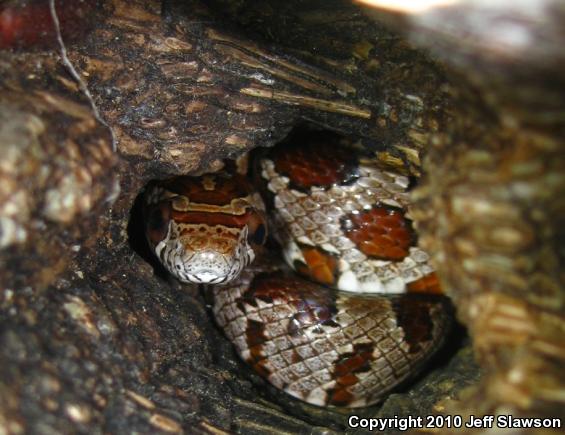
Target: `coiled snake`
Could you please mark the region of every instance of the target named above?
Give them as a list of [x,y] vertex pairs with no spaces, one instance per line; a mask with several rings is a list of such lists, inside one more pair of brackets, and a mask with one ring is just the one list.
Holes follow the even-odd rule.
[[[247,178],[234,172],[222,172],[201,177],[178,177],[152,184],[145,193],[146,236],[156,256],[173,275],[183,282],[212,284],[214,316],[242,358],[272,384],[295,397],[315,405],[357,407],[373,404],[392,388],[415,373],[439,347],[449,326],[451,317],[426,253],[419,249],[407,214],[409,179],[380,167],[357,150],[337,146],[327,137],[321,134],[318,139],[309,138],[305,141],[278,147],[257,157],[254,162],[254,180],[260,184],[265,203]],[[267,237],[267,222],[281,246],[287,264],[305,279],[286,269],[276,270],[257,261],[248,267],[261,252]],[[272,212],[267,219],[266,208]]]

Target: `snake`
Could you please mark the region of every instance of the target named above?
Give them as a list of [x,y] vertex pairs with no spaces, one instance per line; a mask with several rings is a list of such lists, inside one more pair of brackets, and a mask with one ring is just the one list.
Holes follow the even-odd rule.
[[[250,177],[230,169],[198,177],[179,176],[150,183],[144,194],[144,217],[146,238],[155,256],[172,275],[182,282],[203,284],[212,294],[212,311],[216,321],[243,360],[272,385],[298,399],[317,406],[354,408],[368,406],[382,401],[391,390],[416,375],[441,347],[450,328],[452,317],[448,300],[444,295],[427,253],[418,247],[417,238],[410,215],[410,191],[414,183],[408,176],[385,166],[358,147],[347,145],[334,135],[317,132],[295,137],[283,144],[259,152],[252,156]],[[273,260],[272,251],[280,249],[284,260]]]

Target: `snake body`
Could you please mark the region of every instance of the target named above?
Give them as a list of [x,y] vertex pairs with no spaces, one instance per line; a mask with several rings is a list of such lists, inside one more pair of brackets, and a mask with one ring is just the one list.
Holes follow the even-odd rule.
[[[381,400],[388,391],[415,373],[439,348],[449,327],[451,316],[426,253],[419,248],[409,219],[408,178],[381,167],[356,150],[338,147],[322,135],[321,139],[309,138],[305,141],[276,148],[256,158],[253,164],[256,184],[235,173],[222,172],[201,177],[178,177],[153,184],[145,194],[146,232],[149,243],[164,266],[181,281],[210,284],[214,299],[213,312],[218,324],[233,343],[239,355],[271,384],[297,398],[316,405],[353,407],[366,406]],[[294,271],[253,260],[260,254],[266,238],[267,222],[281,246],[286,262]],[[267,207],[255,190],[258,183]]]

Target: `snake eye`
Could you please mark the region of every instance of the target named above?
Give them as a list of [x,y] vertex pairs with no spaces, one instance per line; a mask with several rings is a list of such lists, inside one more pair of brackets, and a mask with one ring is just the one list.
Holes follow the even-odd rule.
[[154,208],[150,213],[148,217],[148,226],[151,231],[158,231],[162,230],[163,227],[165,222],[164,221],[161,211],[159,208]]
[[265,243],[266,237],[266,228],[264,224],[259,224],[255,230],[250,236],[248,240],[253,243],[258,245],[262,245]]
[[160,241],[164,239],[167,234],[171,212],[170,211],[170,205],[167,203],[162,203],[150,209],[146,219],[146,234],[153,245],[157,245]]

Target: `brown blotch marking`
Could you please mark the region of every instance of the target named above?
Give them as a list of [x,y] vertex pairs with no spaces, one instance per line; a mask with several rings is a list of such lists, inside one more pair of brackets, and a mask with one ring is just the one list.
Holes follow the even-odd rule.
[[333,373],[336,379],[337,386],[332,389],[328,390],[329,403],[336,406],[346,406],[355,398],[346,388],[350,386],[355,385],[358,381],[357,373],[365,372],[371,370],[370,363],[373,357],[374,346],[373,343],[357,343],[353,345],[353,351],[348,353],[343,354],[335,364],[333,368]]
[[285,303],[294,309],[294,313],[289,315],[288,334],[293,335],[300,334],[303,329],[311,327],[321,327],[322,325],[335,326],[334,317],[337,311],[335,303],[335,297],[332,291],[313,283],[291,275],[278,272],[261,274],[255,277],[249,287],[242,295],[237,302],[238,306],[244,312],[244,305],[248,304],[256,308],[258,299],[267,303]]
[[[193,224],[202,224],[208,226],[222,225],[227,227],[236,228],[240,228],[244,227],[256,212],[253,210],[248,210],[244,215],[235,215],[227,213],[205,212],[183,211],[181,212],[173,210],[172,215],[173,220],[178,223]],[[203,226],[204,230],[205,231],[207,227]]]
[[[237,306],[242,312],[246,312],[245,305],[258,307],[258,300],[271,304],[285,303],[294,309],[294,314],[290,314],[290,318],[288,333],[292,335],[300,334],[305,328],[318,327],[325,325],[335,326],[334,317],[337,311],[333,291],[297,277],[279,272],[273,273],[264,273],[256,275],[248,287],[236,301]],[[250,354],[248,361],[261,376],[268,378],[271,373],[269,369],[265,367],[266,361],[262,352],[264,344],[267,340],[265,333],[265,324],[248,318],[245,334]],[[304,360],[294,348],[290,362],[296,363]]]
[[321,132],[312,132],[291,137],[288,142],[274,149],[270,156],[274,162],[276,171],[288,177],[290,181],[291,187],[301,190],[306,190],[313,186],[329,187],[334,184],[347,184],[358,178],[357,169],[358,159],[355,152],[342,146],[338,146],[340,137],[334,134],[325,134]]
[[384,206],[374,206],[371,210],[349,215],[342,219],[342,228],[349,239],[354,242],[365,255],[375,258],[391,261],[400,261],[409,255],[409,249],[415,242],[415,238],[411,223],[404,215],[402,210]]
[[391,299],[391,305],[396,315],[397,325],[404,330],[404,339],[409,346],[409,353],[417,353],[421,351],[422,343],[430,341],[433,337],[432,333],[434,325],[431,316],[431,308],[434,302],[429,298],[432,296],[413,294],[405,294]]
[[191,236],[195,239],[197,238],[200,239],[204,238],[208,242],[213,239],[217,239],[219,236],[226,239],[237,240],[239,236],[239,233],[233,233],[226,231],[221,230],[221,228],[218,228],[218,231],[213,231],[208,234],[201,234],[204,233],[208,233],[209,229],[205,227],[197,227],[199,228],[191,227],[185,227],[180,230],[180,237]]
[[[158,182],[157,185],[171,192],[184,196],[191,202],[203,205],[208,204],[212,206],[223,206],[230,205],[234,199],[248,197],[254,190],[247,178],[238,174],[231,174],[224,172],[208,175],[204,183],[201,178],[185,176],[181,176]],[[256,210],[250,203],[244,214],[240,215],[218,211],[194,211],[172,210],[172,218],[176,223],[197,224],[203,224],[209,226],[221,225],[233,228],[242,228],[246,225],[251,225],[252,229],[256,228],[260,223],[264,223],[265,219],[261,211]],[[210,185],[215,185],[212,190],[207,189]]]
[[408,293],[414,293],[437,294],[443,294],[443,290],[441,287],[437,274],[433,272],[417,280],[407,284],[407,289]]
[[260,359],[262,360],[256,361],[258,360],[246,361],[251,364],[255,371],[261,376],[265,378],[267,378],[271,375],[271,371],[265,366],[266,364],[266,360],[264,359]]
[[259,285],[257,283],[261,282],[261,274],[255,277],[248,287],[237,300],[236,303],[238,307],[243,313],[247,313],[247,310],[245,309],[245,305],[249,305],[253,307],[257,307],[258,305],[257,300],[260,300],[268,304],[273,304],[275,295],[270,294],[266,291]]
[[292,353],[291,362],[294,364],[304,361],[304,360],[298,353],[295,349],[292,349]]
[[265,325],[261,322],[260,322],[247,318],[247,327],[245,332],[248,346],[250,352],[250,356],[253,362],[260,361],[263,357],[261,354],[261,350],[264,343],[267,339],[265,335]]
[[353,394],[343,388],[334,388],[329,390],[328,391],[328,404],[335,406],[347,406],[353,402],[354,398]]
[[343,385],[351,385],[349,378],[353,374],[361,372],[365,372],[371,369],[370,364],[374,347],[372,343],[357,343],[353,345],[353,351],[348,353],[343,354],[334,366],[333,372],[337,378],[337,382],[341,384],[340,379],[344,379]]
[[246,177],[238,174],[229,174],[225,172],[221,172],[216,174],[209,174],[208,185],[214,183],[215,188],[211,190],[206,189],[200,177],[181,176],[159,182],[159,185],[170,191],[187,197],[190,202],[220,206],[225,205],[229,205],[234,198],[244,198],[254,191],[253,187]]
[[331,286],[335,284],[336,277],[338,269],[338,262],[336,258],[328,254],[317,248],[300,247],[307,264],[297,263],[295,265],[297,272],[314,280],[319,283]]

